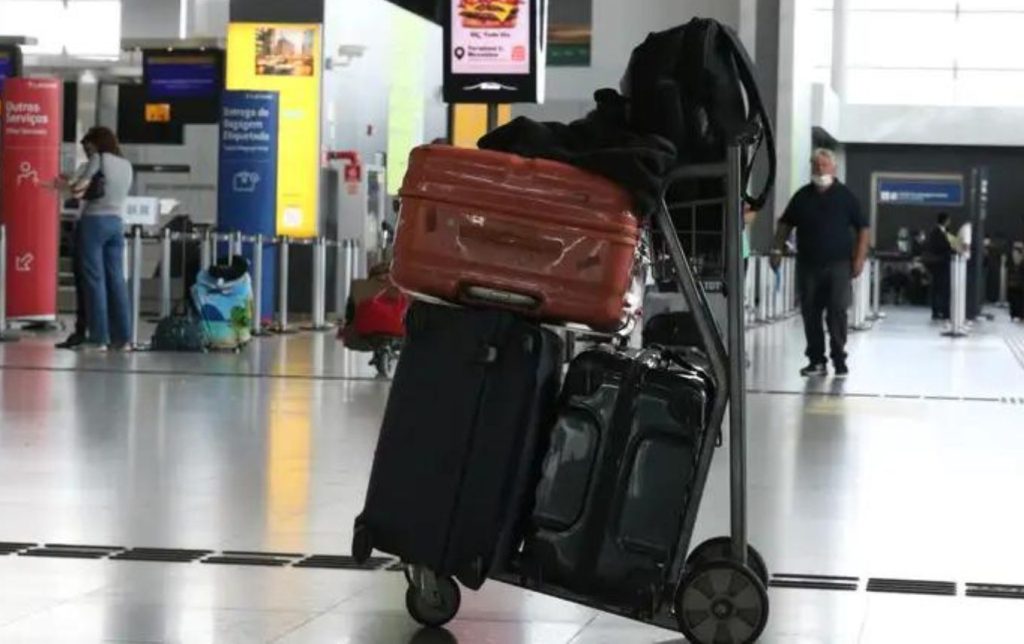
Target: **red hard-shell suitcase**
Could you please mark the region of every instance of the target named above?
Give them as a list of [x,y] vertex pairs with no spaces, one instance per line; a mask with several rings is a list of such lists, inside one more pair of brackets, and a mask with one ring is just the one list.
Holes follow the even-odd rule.
[[536,319],[586,324],[598,330],[614,330],[622,324],[624,298],[629,288],[639,230],[629,193],[610,181],[574,167],[552,161],[528,159],[505,153],[426,145],[413,151],[401,193],[402,211],[397,234],[392,275],[395,283],[404,289],[457,302],[511,309]]

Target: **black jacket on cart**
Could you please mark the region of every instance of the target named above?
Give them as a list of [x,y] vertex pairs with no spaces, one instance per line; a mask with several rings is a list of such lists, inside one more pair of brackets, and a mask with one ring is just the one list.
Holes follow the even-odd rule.
[[678,164],[677,150],[668,140],[656,135],[635,133],[628,125],[626,100],[614,90],[604,89],[594,94],[598,106],[587,117],[568,124],[552,122],[541,123],[522,117],[484,136],[479,142],[479,148],[511,153],[530,158],[544,158],[573,165],[605,177],[623,186],[633,194],[637,209],[642,213],[649,213],[656,208],[663,180]]

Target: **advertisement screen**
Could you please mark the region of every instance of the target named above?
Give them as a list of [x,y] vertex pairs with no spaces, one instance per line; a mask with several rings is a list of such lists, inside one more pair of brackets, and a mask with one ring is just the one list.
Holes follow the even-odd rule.
[[171,105],[166,103],[147,103],[145,106],[144,118],[147,123],[171,123]]
[[213,53],[146,53],[144,68],[148,97],[155,99],[207,99],[216,97],[221,90],[221,63],[219,54]]
[[309,28],[259,27],[256,31],[255,73],[260,76],[294,76],[309,77],[314,75],[314,50],[317,30]]
[[531,44],[530,3],[534,0],[451,0],[453,4],[451,32],[451,69],[455,75],[529,75],[531,71]]

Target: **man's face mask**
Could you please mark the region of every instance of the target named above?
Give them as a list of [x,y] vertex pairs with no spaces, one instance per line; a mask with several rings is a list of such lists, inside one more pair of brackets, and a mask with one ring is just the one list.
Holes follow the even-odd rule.
[[812,176],[812,183],[818,188],[824,190],[830,188],[834,183],[834,177],[828,173],[823,175],[816,175]]

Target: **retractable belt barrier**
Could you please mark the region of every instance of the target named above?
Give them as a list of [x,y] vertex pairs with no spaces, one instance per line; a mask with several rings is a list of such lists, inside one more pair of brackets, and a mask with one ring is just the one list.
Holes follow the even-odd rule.
[[778,269],[772,268],[770,255],[753,255],[749,258],[744,287],[746,311],[745,319],[748,326],[769,324],[787,319],[798,312],[797,290],[796,279],[797,273],[795,257],[788,256],[782,257]]
[[[344,320],[345,303],[350,295],[352,280],[366,277],[365,254],[358,240],[330,240],[322,237],[297,240],[286,237],[250,236],[239,233],[193,232],[180,232],[165,230],[158,234],[148,234],[136,226],[126,233],[125,262],[131,309],[131,342],[134,348],[141,348],[140,335],[144,245],[156,244],[160,245],[159,298],[159,313],[161,318],[169,316],[173,312],[172,243],[179,242],[197,244],[199,248],[200,269],[207,270],[219,261],[219,246],[226,244],[229,257],[242,255],[249,245],[252,250],[251,272],[254,310],[252,333],[256,336],[266,335],[259,312],[263,309],[264,261],[266,247],[279,247],[278,261],[280,277],[276,295],[277,303],[274,322],[270,328],[272,333],[289,334],[297,332],[290,322],[289,295],[290,248],[295,245],[312,247],[311,311],[310,322],[303,330],[326,331],[335,328],[334,320],[340,323]],[[0,340],[15,339],[7,334],[6,301],[6,229],[0,225]],[[335,300],[333,320],[328,319],[327,277],[328,251],[334,247],[337,262]]]

